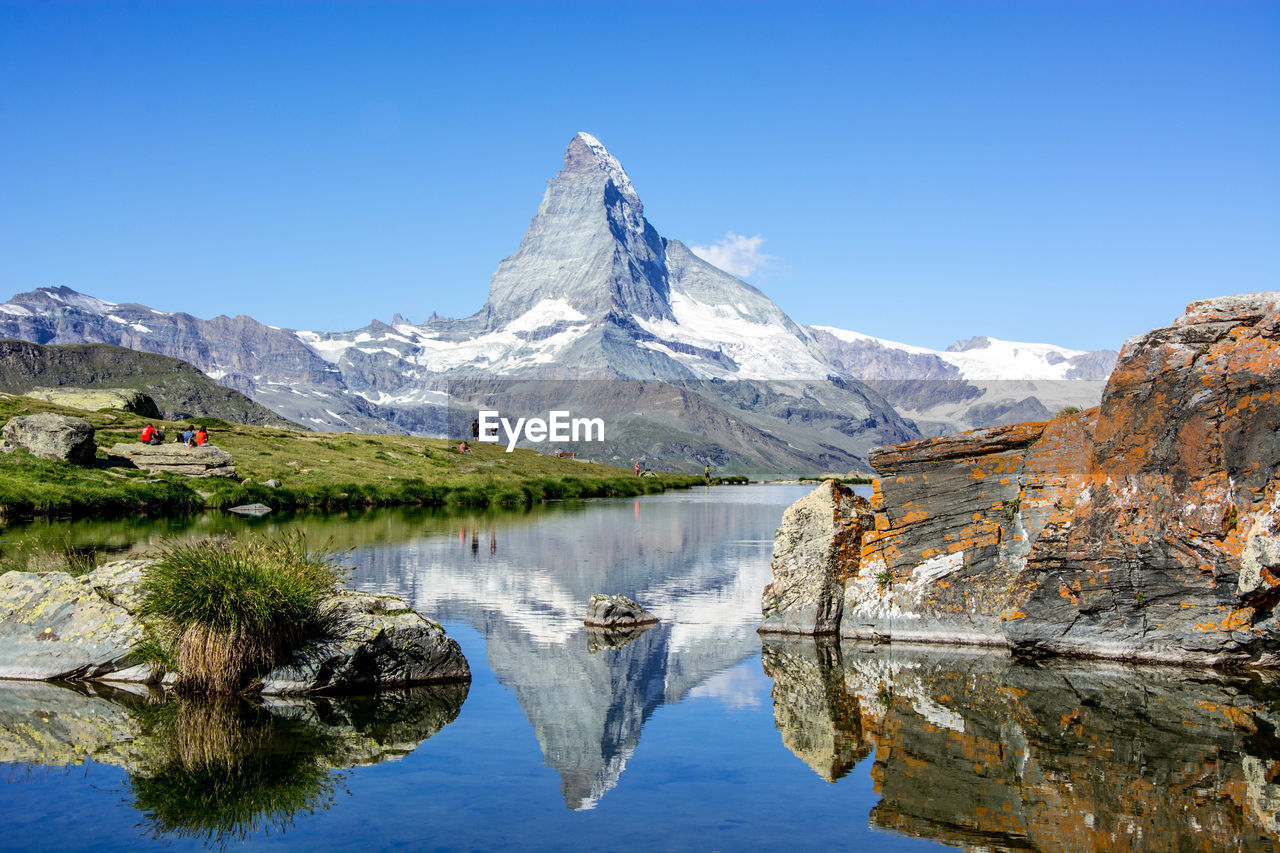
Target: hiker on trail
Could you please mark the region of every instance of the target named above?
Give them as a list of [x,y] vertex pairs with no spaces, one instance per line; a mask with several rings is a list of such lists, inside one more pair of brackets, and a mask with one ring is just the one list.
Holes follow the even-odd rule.
[[142,429],[140,435],[140,441],[145,444],[150,444],[155,445],[164,443],[164,436],[162,432],[154,427],[151,423],[147,423]]
[[194,436],[196,446],[202,446],[208,443],[208,434],[205,428],[200,426]]
[[634,468],[636,476],[641,476],[641,463],[637,460],[634,465]]
[[709,482],[711,478],[711,470],[709,464],[707,464],[704,469],[704,478]]
[[472,437],[473,441],[478,441],[480,432],[480,425],[478,420],[473,420],[471,425],[471,429]]

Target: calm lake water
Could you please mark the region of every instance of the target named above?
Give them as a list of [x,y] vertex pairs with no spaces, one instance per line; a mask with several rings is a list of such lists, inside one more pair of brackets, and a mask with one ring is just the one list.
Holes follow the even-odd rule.
[[[1020,665],[992,652],[770,638],[755,634],[775,529],[784,510],[806,487],[719,487],[636,499],[545,506],[528,512],[451,514],[397,511],[252,520],[214,514],[179,523],[51,523],[4,530],[0,556],[11,563],[48,544],[102,555],[146,553],[166,538],[297,525],[349,552],[352,587],[398,594],[444,625],[461,644],[475,674],[472,684],[357,699],[268,701],[262,705],[159,702],[144,691],[0,682],[0,850],[194,849],[250,846],[294,849],[735,850],[923,849],[946,845],[987,849],[1262,850],[1280,847],[1280,688],[1262,677],[1071,662]],[[631,594],[661,617],[660,625],[633,636],[590,635],[581,623],[588,595],[599,591]]]

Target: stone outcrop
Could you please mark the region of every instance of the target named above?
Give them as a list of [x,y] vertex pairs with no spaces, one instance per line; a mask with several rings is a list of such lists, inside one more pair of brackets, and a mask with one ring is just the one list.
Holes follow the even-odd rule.
[[[151,634],[139,614],[139,587],[147,561],[130,560],[104,564],[81,578],[62,572],[10,572],[0,575],[0,679],[47,680],[96,680],[127,683],[154,683],[164,674],[141,660],[136,650]],[[329,635],[298,652],[292,660],[263,676],[258,692],[266,694],[306,694],[363,692],[421,684],[470,681],[470,670],[457,642],[445,635],[441,626],[423,617],[395,596],[340,591],[322,605],[331,615]]]
[[469,681],[471,676],[468,664],[456,641],[448,637],[441,626],[410,609],[403,600],[394,596],[345,591],[334,597],[330,604],[335,630],[325,641],[298,653],[291,662],[274,670],[262,679],[261,692],[265,694],[299,694],[380,690],[416,684],[463,681]]
[[609,595],[596,593],[590,597],[588,603],[588,612],[584,622],[589,627],[612,629],[625,629],[655,624],[659,621],[658,617],[633,600],[621,594]]
[[95,388],[62,387],[58,388],[35,388],[25,392],[23,396],[46,401],[62,406],[91,411],[106,409],[120,409],[146,418],[161,419],[163,415],[152,398],[141,391],[127,388]]
[[31,415],[13,417],[3,426],[3,441],[11,446],[25,448],[33,455],[45,459],[70,462],[85,466],[92,465],[96,454],[93,426],[85,419],[49,413],[38,413]]
[[[1273,615],[1280,588],[1280,292],[1220,298],[1192,304],[1175,325],[1128,340],[1098,408],[1041,422],[988,429],[879,449],[870,458],[879,475],[872,499],[874,529],[862,536],[858,571],[846,579],[839,633],[851,637],[1006,645],[1023,654],[1061,654],[1214,665],[1274,665],[1280,662],[1280,629]],[[765,593],[765,628],[780,625],[773,593]],[[820,577],[808,585],[812,596],[825,587]],[[791,605],[802,623],[803,606]]]
[[208,444],[196,447],[189,447],[180,443],[152,445],[135,442],[118,442],[107,451],[109,456],[124,458],[138,467],[154,473],[171,473],[200,478],[213,477],[236,477],[232,454],[213,445]]
[[773,562],[774,581],[765,587],[762,603],[763,617],[762,632],[821,634],[836,633],[841,623],[845,582],[858,574],[862,536],[874,523],[869,503],[835,480],[828,480],[786,510],[776,534]]
[[62,572],[10,572],[0,575],[0,679],[63,680],[110,677],[134,667],[132,649],[146,638],[146,630],[127,607],[112,601],[112,593],[118,594],[122,579],[140,580],[140,564],[136,560],[107,565],[81,578]]
[[1269,674],[1206,673],[1190,679],[1185,669],[1062,659],[1026,663],[994,649],[841,642],[832,639],[776,636],[765,639],[761,661],[772,682],[774,719],[783,743],[822,778],[834,781],[872,754],[870,778],[879,799],[867,819],[870,827],[971,850],[1270,850],[1280,843],[1280,744],[1276,739],[1275,683]]

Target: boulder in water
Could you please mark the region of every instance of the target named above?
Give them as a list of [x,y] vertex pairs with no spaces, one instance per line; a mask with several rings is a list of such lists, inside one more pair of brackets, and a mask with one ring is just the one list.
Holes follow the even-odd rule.
[[588,613],[584,623],[588,626],[610,628],[623,628],[658,623],[658,617],[634,601],[622,595],[593,594],[588,601]]

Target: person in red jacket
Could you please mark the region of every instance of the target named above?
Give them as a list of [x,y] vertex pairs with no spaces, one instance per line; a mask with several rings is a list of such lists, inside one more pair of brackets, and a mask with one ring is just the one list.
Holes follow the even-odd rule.
[[195,440],[196,446],[201,446],[208,443],[208,434],[205,428],[201,425],[198,429],[195,435]]
[[147,444],[162,444],[164,440],[164,436],[162,432],[154,427],[151,423],[147,423],[140,432],[140,442]]

